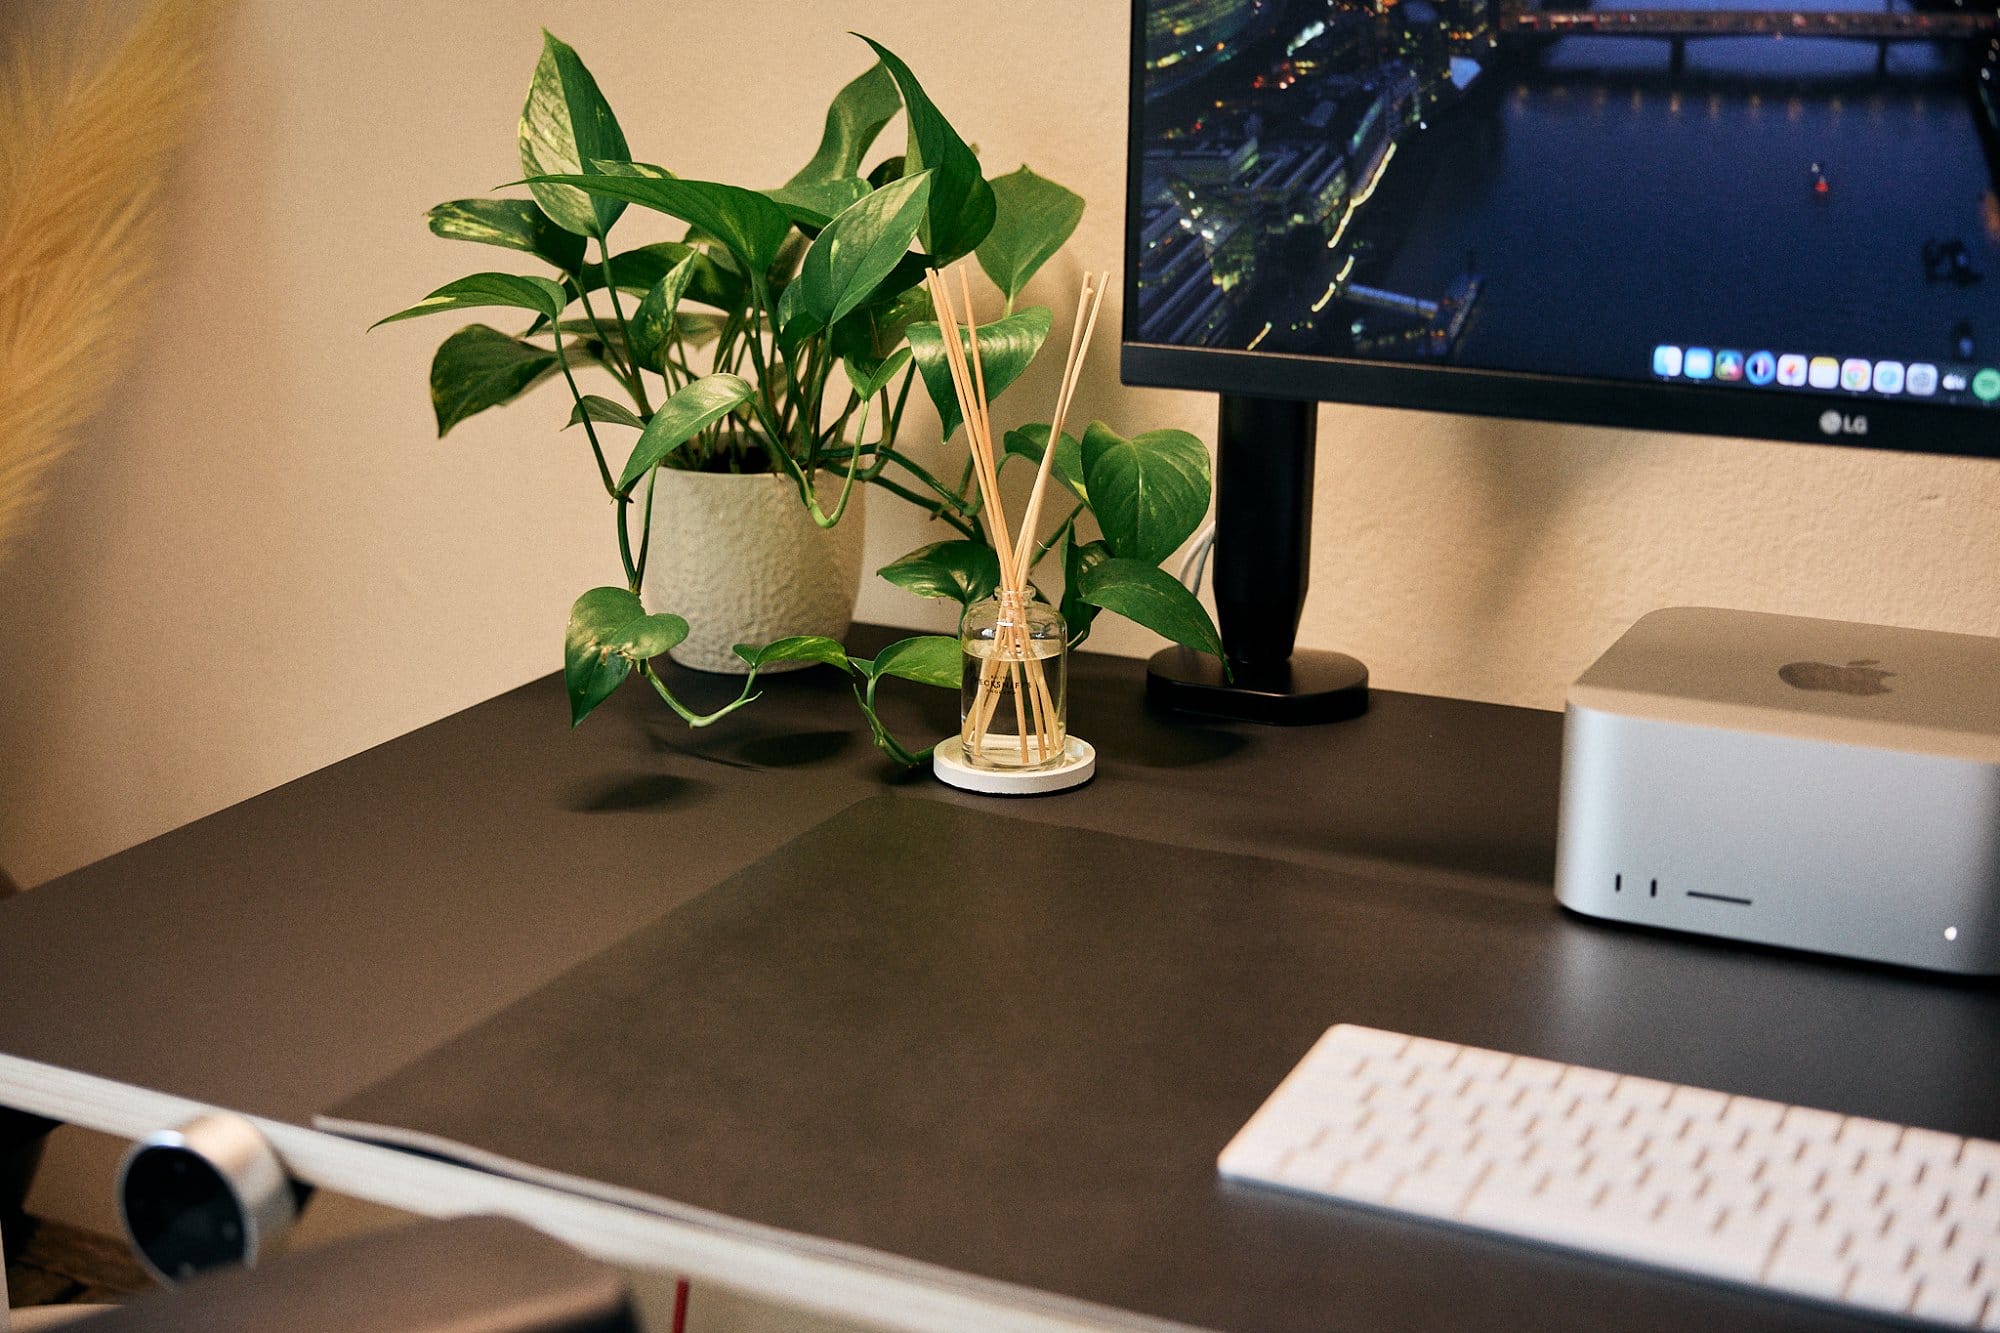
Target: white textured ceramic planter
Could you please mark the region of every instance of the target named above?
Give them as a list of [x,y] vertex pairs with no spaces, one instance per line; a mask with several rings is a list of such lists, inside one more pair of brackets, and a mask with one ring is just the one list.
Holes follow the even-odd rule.
[[[849,627],[858,590],[862,549],[862,488],[859,484],[840,523],[822,530],[807,513],[791,480],[772,474],[716,474],[660,469],[644,593],[647,609],[680,615],[690,623],[690,636],[669,654],[681,666],[740,675],[748,669],[732,650],[739,643],[759,644],[794,635],[844,636]],[[822,507],[830,510],[838,497],[840,477],[821,477]]]

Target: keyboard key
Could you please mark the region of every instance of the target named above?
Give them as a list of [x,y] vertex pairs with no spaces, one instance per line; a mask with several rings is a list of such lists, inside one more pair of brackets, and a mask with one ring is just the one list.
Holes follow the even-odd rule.
[[1342,1025],[1330,1030],[1327,1039],[1340,1049],[1353,1051],[1361,1055],[1392,1057],[1400,1055],[1410,1040],[1407,1035],[1354,1025]]
[[1963,1325],[1977,1320],[1987,1302],[1987,1293],[1982,1289],[1940,1277],[1930,1277],[1923,1281],[1909,1310],[1913,1317]]
[[1462,1208],[1475,1180],[1469,1176],[1442,1176],[1425,1173],[1406,1176],[1390,1194],[1388,1201],[1398,1208],[1428,1216],[1454,1216]]
[[1867,1309],[1896,1313],[1906,1312],[1914,1298],[1918,1280],[1906,1271],[1870,1268],[1857,1273],[1845,1293],[1845,1298],[1852,1303]]
[[1842,1117],[1827,1111],[1797,1106],[1786,1108],[1781,1128],[1791,1137],[1812,1143],[1829,1143],[1833,1141],[1841,1125]]
[[1561,1077],[1565,1067],[1555,1062],[1528,1057],[1517,1057],[1511,1064],[1503,1077],[1503,1081],[1515,1084],[1541,1088],[1553,1087]]
[[1674,1086],[1668,1104],[1670,1110],[1684,1113],[1691,1119],[1718,1120],[1730,1099],[1724,1094],[1710,1090],[1685,1086]]
[[1956,1162],[1964,1140],[1957,1136],[1919,1128],[1909,1128],[1904,1131],[1898,1152],[1901,1157],[1935,1164],[1951,1164]]
[[1841,1126],[1838,1137],[1841,1143],[1855,1145],[1870,1154],[1893,1154],[1902,1135],[1902,1127],[1893,1123],[1850,1116]]
[[1385,1200],[1400,1181],[1404,1173],[1391,1164],[1373,1161],[1359,1161],[1348,1164],[1333,1183],[1331,1191],[1342,1197],[1365,1202],[1379,1202]]
[[1854,1271],[1853,1265],[1847,1261],[1826,1254],[1814,1248],[1787,1245],[1780,1248],[1762,1275],[1763,1282],[1780,1290],[1831,1300],[1839,1299]]
[[1502,1077],[1512,1061],[1511,1057],[1503,1053],[1476,1048],[1465,1048],[1453,1067],[1465,1073],[1471,1078],[1496,1081]]
[[1776,1128],[1782,1121],[1786,1108],[1783,1104],[1755,1098],[1732,1097],[1722,1116],[1725,1123],[1735,1124],[1754,1131],[1766,1131]]
[[1657,1110],[1664,1107],[1673,1090],[1672,1085],[1655,1080],[1636,1077],[1626,1077],[1621,1079],[1611,1095],[1611,1100],[1647,1110]]
[[1420,1066],[1440,1067],[1449,1065],[1455,1060],[1460,1048],[1452,1044],[1424,1038],[1412,1038],[1401,1056],[1406,1062]]
[[1567,1067],[1557,1085],[1564,1091],[1574,1093],[1581,1097],[1600,1100],[1608,1097],[1619,1081],[1618,1076],[1604,1071],[1575,1066]]

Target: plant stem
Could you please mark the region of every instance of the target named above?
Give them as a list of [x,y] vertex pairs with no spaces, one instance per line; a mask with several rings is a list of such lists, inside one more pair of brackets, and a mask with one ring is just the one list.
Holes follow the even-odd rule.
[[651,537],[654,490],[660,465],[655,465],[648,474],[642,524],[642,538],[633,575],[636,593],[638,584],[643,582],[647,564]]
[[[924,468],[900,453],[890,453],[883,456],[888,460],[902,467],[931,490],[954,511],[976,513],[965,504],[962,498],[946,487]],[[937,512],[943,512],[936,503],[926,503],[925,507]]]
[[[768,290],[762,279],[753,279],[752,305],[744,332],[744,345],[749,354],[756,373],[759,395],[765,409],[763,415],[774,436],[774,443],[783,439],[783,432],[775,426],[780,414],[779,406],[772,397],[774,391],[762,349],[759,329],[768,301]],[[774,350],[782,357],[782,349],[778,348],[774,336]]]
[[606,285],[619,326],[627,332],[624,350],[631,376],[630,387],[642,417],[651,417],[652,411],[646,393],[642,375],[629,341],[629,326],[626,322],[618,289],[613,279],[607,240],[599,235],[600,261]]
[[665,703],[692,728],[706,727],[760,697],[750,692],[756,678],[755,671],[750,674],[739,697],[714,712],[704,715],[695,713],[677,699],[649,662],[640,664],[641,672]]
[[830,341],[818,354],[815,367],[810,370],[807,390],[801,406],[802,423],[806,448],[806,469],[809,475],[817,468],[816,458],[820,441],[819,424],[822,418],[825,391],[835,360],[831,353]]
[[[848,400],[836,422],[824,434],[824,439],[820,443],[833,440],[840,440],[844,445],[847,426],[857,408],[862,406],[861,400],[850,392]],[[854,448],[820,454],[816,443],[815,456],[832,461],[859,451],[858,443]],[[865,425],[861,433],[865,433]]]
[[1074,524],[1085,508],[1080,501],[1046,541],[1038,545],[1030,562],[1031,568],[1039,564],[1065,536],[1073,534]]
[[596,336],[596,340],[605,350],[604,366],[627,392],[637,401],[639,391],[634,388],[634,378],[626,364],[615,351],[611,340],[605,333],[603,325],[596,315],[587,294],[583,293],[579,284],[580,298],[587,318]]
[[621,561],[627,574],[628,588],[636,597],[640,590],[640,573],[632,554],[627,520],[629,499],[621,495],[617,499],[615,516]]
[[875,692],[880,676],[867,681],[866,694],[858,683],[852,686],[857,701],[863,712],[878,748],[893,761],[905,767],[916,767],[929,758],[935,746],[927,747],[919,752],[912,752],[898,742],[878,716],[874,704]]
[[972,524],[957,514],[937,507],[923,496],[885,477],[877,476],[871,480],[871,484],[887,491],[931,513],[934,518],[950,525],[966,538],[977,541],[982,539],[980,534]]
[[[627,576],[628,590],[637,595],[639,588],[639,574],[632,557],[625,518],[628,497],[619,494],[616,483],[610,471],[589,414],[585,411],[582,418],[605,489],[616,504],[616,516],[621,562]],[[552,330],[556,352],[564,377],[579,408],[582,404],[582,396],[570,369],[558,323]]]
[[[616,482],[608,467],[603,451],[594,431],[594,426],[589,413],[584,411],[582,420],[607,494],[617,499]],[[559,327],[552,327],[555,349],[562,372],[577,406],[581,409],[583,397],[571,371]]]
[[913,364],[905,373],[902,386],[898,392],[897,400],[892,416],[894,422],[899,428],[902,415],[917,377],[917,372]]

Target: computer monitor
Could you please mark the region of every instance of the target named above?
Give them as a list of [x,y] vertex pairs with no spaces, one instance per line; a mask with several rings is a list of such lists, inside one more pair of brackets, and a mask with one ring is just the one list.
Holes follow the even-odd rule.
[[[1283,696],[1314,694],[1305,655],[1292,656],[1309,537],[1313,402],[1330,400],[1769,439],[2000,457],[2000,9],[1954,0],[1133,0],[1123,370],[1127,383],[1213,390],[1225,395],[1218,452],[1216,596],[1229,657],[1258,698],[1249,711],[1305,718],[1352,710],[1353,700],[1291,706]],[[1156,696],[1203,711],[1242,712],[1212,675],[1183,684],[1156,661]]]

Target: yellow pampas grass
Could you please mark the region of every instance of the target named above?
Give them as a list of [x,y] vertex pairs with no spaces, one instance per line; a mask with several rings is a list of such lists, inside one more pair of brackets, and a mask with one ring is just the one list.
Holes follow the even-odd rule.
[[155,0],[106,60],[104,36],[115,31],[102,0],[90,0],[80,30],[62,35],[46,24],[30,30],[0,62],[0,557],[19,534],[40,493],[45,474],[117,382],[138,329],[141,297],[156,249],[154,207],[161,174],[185,130],[199,90],[201,57],[220,11],[220,0]]

